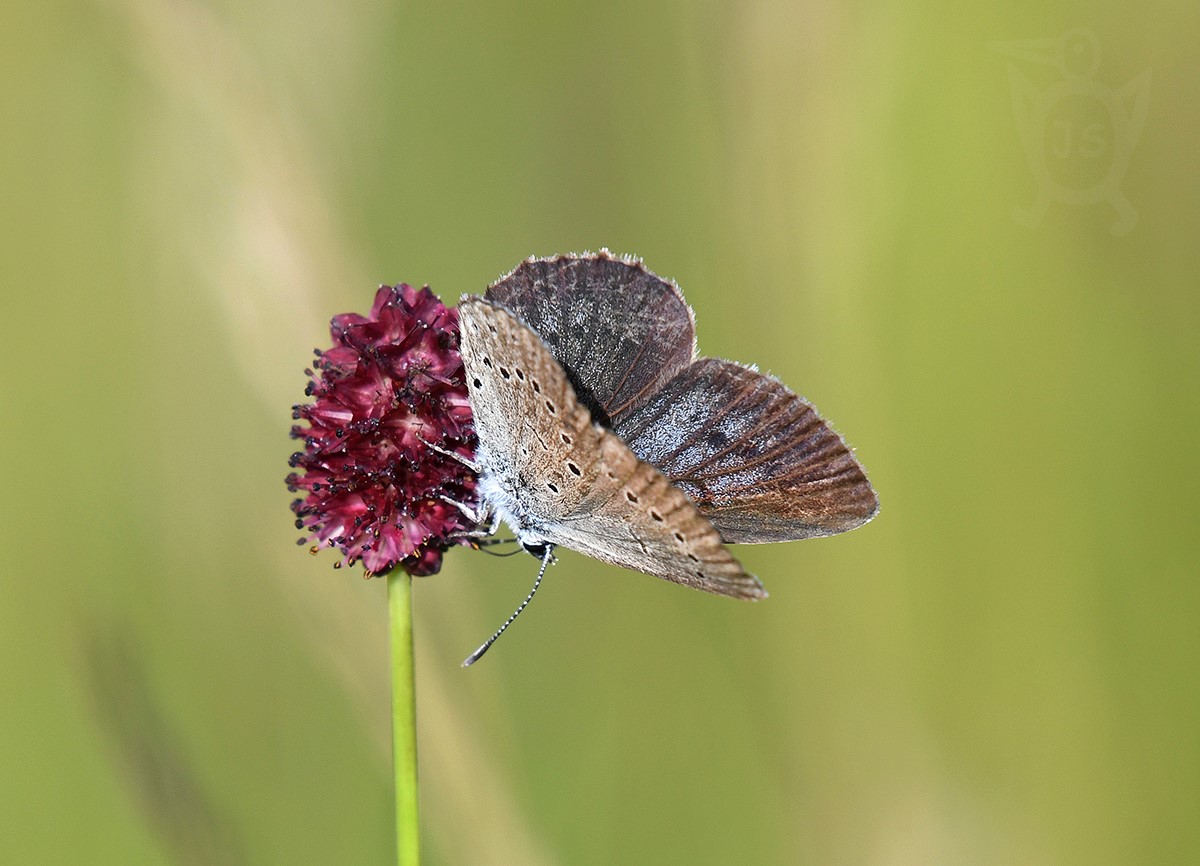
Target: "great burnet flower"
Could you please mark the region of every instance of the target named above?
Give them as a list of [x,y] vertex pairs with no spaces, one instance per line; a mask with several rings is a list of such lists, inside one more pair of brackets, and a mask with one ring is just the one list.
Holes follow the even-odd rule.
[[309,531],[298,543],[338,548],[343,556],[334,566],[352,565],[361,560],[368,574],[379,574],[398,566],[415,576],[437,573],[444,552],[475,525],[450,501],[474,504],[476,476],[468,467],[442,451],[471,457],[475,443],[459,345],[457,310],[446,308],[427,287],[419,290],[404,284],[379,288],[369,315],[343,314],[331,320],[333,347],[317,354],[305,393],[316,402],[293,407],[293,418],[308,423],[294,425],[291,436],[304,441],[304,450],[293,454],[290,463],[297,471],[286,477],[289,490],[305,494],[293,502],[297,528]]

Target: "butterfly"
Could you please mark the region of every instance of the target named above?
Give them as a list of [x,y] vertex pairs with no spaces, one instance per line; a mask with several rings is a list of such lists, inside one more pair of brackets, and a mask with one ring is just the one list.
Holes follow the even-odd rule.
[[475,661],[530,602],[556,546],[712,593],[752,600],[767,597],[761,582],[742,567],[726,544],[788,541],[843,532],[868,522],[879,509],[876,494],[849,448],[808,403],[775,378],[734,362],[697,356],[694,315],[676,284],[653,275],[639,260],[600,253],[528,259],[488,288],[483,297],[467,296],[459,303],[460,345],[476,432],[481,524],[507,523],[523,546],[543,559],[534,589],[510,619],[466,664]]

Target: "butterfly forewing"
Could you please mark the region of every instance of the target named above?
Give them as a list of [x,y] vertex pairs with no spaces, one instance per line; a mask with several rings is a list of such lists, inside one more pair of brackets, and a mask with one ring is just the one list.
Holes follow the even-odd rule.
[[654,465],[689,496],[727,542],[777,542],[831,534],[851,529],[871,519],[879,504],[863,470],[839,436],[817,414],[813,407],[777,380],[732,362],[708,358],[691,363],[650,400],[623,418],[616,431],[639,458]]
[[577,398],[565,372],[539,337],[503,306],[481,298],[465,298],[460,305],[461,347],[480,446],[478,457],[492,506],[523,536],[573,549],[601,560],[719,594],[745,598],[765,597],[760,583],[743,569],[722,544],[720,535],[682,491],[672,485],[656,468],[640,460],[614,432],[593,421],[589,411]]
[[637,261],[618,258],[604,253],[528,260],[487,289],[486,298],[503,304],[539,335],[565,370],[581,401],[593,412],[597,420],[612,425],[660,389],[673,375],[691,362],[695,353],[694,319],[677,286],[652,274]]

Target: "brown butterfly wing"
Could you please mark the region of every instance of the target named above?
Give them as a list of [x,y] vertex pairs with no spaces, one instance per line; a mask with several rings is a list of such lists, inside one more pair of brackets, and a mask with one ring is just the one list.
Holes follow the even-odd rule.
[[486,298],[502,303],[539,335],[565,370],[579,397],[599,421],[611,426],[652,395],[695,358],[694,316],[677,286],[647,271],[640,262],[600,253],[527,260],[486,290]]
[[465,298],[459,306],[462,353],[480,447],[478,455],[485,478],[481,488],[494,492],[493,506],[517,529],[601,560],[714,593],[741,598],[764,598],[762,586],[724,547],[718,532],[681,490],[674,487],[658,470],[639,459],[614,433],[593,421],[587,408],[579,402],[565,373],[541,339],[504,307],[480,298]]
[[[508,312],[492,302],[476,297],[466,297],[459,303],[460,343],[474,423],[479,442],[476,457],[482,473],[498,482],[499,500],[492,503],[524,517],[523,523],[539,526],[553,519],[553,514],[575,510],[586,491],[583,484],[568,484],[565,475],[585,481],[580,460],[573,456],[576,450],[586,450],[595,436],[590,412],[578,402],[561,368],[533,333]],[[582,473],[575,476],[572,465]]]
[[672,483],[686,492],[727,542],[755,543],[793,540],[847,531],[871,520],[878,508],[877,498],[864,472],[840,437],[820,418],[813,407],[774,378],[726,360],[704,358],[677,374],[655,397],[624,417],[616,431],[639,458],[656,466]]
[[601,560],[631,568],[705,591],[737,598],[755,600],[768,596],[759,579],[747,573],[724,545],[718,531],[697,509],[690,499],[652,466],[638,459],[614,433],[599,426],[602,475],[594,496],[556,529],[558,543]]

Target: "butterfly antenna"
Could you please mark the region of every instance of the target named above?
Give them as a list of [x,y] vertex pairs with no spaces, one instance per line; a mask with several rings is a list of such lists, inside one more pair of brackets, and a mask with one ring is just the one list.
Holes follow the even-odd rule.
[[536,579],[531,590],[525,599],[495,633],[482,645],[464,660],[462,666],[467,667],[479,660],[528,605],[534,596],[552,559],[553,545],[546,545]]

